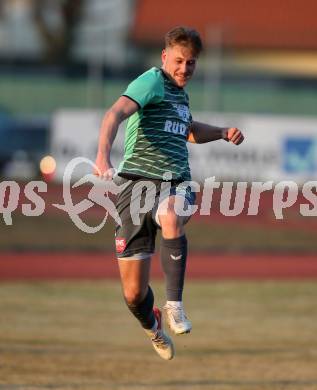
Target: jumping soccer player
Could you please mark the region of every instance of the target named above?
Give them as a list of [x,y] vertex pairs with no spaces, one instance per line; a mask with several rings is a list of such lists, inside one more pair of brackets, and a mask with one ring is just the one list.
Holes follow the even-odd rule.
[[[185,314],[182,300],[187,254],[187,243],[184,227],[189,218],[179,215],[176,211],[179,205],[190,207],[194,204],[195,197],[189,186],[180,186],[182,182],[191,180],[190,170],[188,160],[187,141],[194,143],[203,143],[222,139],[238,145],[245,139],[238,128],[221,128],[194,121],[189,110],[189,100],[184,88],[193,75],[198,57],[202,49],[201,39],[197,31],[183,27],[176,27],[165,35],[165,47],[161,54],[162,64],[161,68],[153,67],[134,80],[106,114],[101,125],[95,174],[106,179],[112,179],[113,171],[110,159],[111,148],[120,123],[128,118],[125,143],[124,158],[118,169],[118,179],[120,184],[127,183],[126,187],[118,196],[116,206],[123,225],[116,225],[116,251],[125,301],[132,314],[137,318],[150,338],[154,348],[161,358],[168,360],[174,357],[174,349],[172,341],[163,330],[160,310],[154,306],[154,296],[149,283],[151,256],[154,251],[156,233],[158,227],[162,230],[161,249],[161,261],[166,281],[166,291],[167,301],[164,308],[168,325],[175,334],[182,334],[190,332],[192,326]],[[153,210],[141,214],[137,225],[130,209],[137,199],[135,189],[139,188],[144,203],[147,190],[142,192],[145,183],[152,192],[155,203]]]

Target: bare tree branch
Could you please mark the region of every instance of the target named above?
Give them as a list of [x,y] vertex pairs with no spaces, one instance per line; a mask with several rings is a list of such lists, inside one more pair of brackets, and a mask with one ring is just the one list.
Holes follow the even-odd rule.
[[[33,0],[33,20],[45,44],[45,60],[52,63],[68,62],[70,56],[70,52],[73,42],[73,34],[74,28],[80,19],[81,15],[82,7],[84,0]],[[57,6],[61,21],[60,26],[54,29],[48,25],[45,15],[52,3],[55,7]]]

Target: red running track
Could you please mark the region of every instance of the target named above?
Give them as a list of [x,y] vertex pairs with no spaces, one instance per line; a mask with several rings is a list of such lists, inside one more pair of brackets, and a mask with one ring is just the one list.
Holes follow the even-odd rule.
[[[280,255],[272,254],[216,254],[196,253],[189,256],[187,271],[187,277],[191,279],[253,279],[257,280],[264,279],[317,279],[317,255],[304,255],[284,254]],[[0,252],[0,280],[18,280],[31,279],[35,280],[48,279],[90,279],[119,278],[116,261],[110,253],[66,253],[42,252],[10,253]],[[152,278],[163,278],[158,258],[154,257],[152,264]]]

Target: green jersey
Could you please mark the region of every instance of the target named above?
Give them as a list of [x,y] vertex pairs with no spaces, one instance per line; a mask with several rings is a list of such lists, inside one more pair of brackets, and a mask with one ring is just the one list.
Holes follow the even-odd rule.
[[164,173],[170,172],[174,180],[191,180],[188,158],[187,141],[192,118],[189,108],[189,101],[188,96],[184,89],[173,84],[161,69],[154,67],[141,75],[131,83],[123,94],[138,104],[139,110],[130,117],[127,124],[125,137],[124,158],[119,167],[119,173],[162,180]]

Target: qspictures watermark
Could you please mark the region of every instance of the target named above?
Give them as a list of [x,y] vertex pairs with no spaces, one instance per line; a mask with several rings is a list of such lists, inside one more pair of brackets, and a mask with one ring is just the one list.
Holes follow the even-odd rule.
[[[272,191],[272,209],[276,219],[283,220],[285,210],[295,204],[300,194],[307,202],[299,204],[299,211],[302,216],[311,217],[317,217],[317,181],[308,181],[300,187],[293,181],[281,181],[276,184],[272,181],[260,182],[218,182],[215,177],[208,177],[202,185],[194,181],[183,182],[177,185],[176,192],[179,201],[174,203],[176,215],[189,217],[195,213],[206,216],[211,215],[214,189],[221,191],[219,208],[222,215],[231,217],[240,215],[246,209],[248,217],[259,215],[261,195],[267,191]],[[123,191],[132,181],[126,181],[120,185],[114,180],[105,180],[88,173],[72,185],[72,176],[78,164],[88,164],[92,171],[96,165],[90,160],[82,157],[78,157],[70,161],[65,170],[63,178],[63,204],[54,204],[50,205],[65,211],[77,228],[86,233],[93,234],[102,229],[110,215],[118,225],[123,225],[112,198]],[[25,201],[21,206],[21,211],[24,216],[35,217],[44,214],[46,206],[45,201],[41,194],[46,193],[48,189],[47,183],[43,181],[31,181],[25,185],[24,189],[15,181],[7,181],[0,182],[0,213],[5,224],[9,226],[13,224],[12,214],[20,207],[20,196],[24,193]],[[131,191],[130,214],[134,224],[138,225],[140,221],[140,215],[152,210],[157,199],[159,204],[169,193],[171,185],[167,180],[162,182],[159,195],[154,187],[153,182],[145,180],[136,182]],[[81,218],[81,214],[96,205],[102,207],[104,214],[101,222],[95,226],[90,226]],[[88,183],[93,184],[86,198],[75,204],[72,198],[71,190]],[[185,199],[187,191],[201,194],[200,199],[200,204],[188,204]],[[171,173],[167,172],[164,177],[169,178]]]

